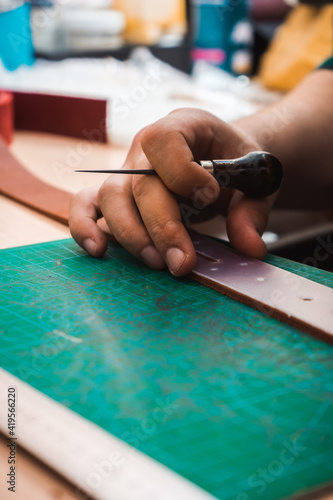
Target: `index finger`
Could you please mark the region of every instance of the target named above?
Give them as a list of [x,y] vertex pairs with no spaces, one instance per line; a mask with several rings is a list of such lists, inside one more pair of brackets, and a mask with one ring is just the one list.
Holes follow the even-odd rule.
[[[191,118],[191,127],[178,113],[172,113],[150,126],[146,127],[141,136],[141,147],[150,164],[156,171],[167,187],[175,194],[209,204],[213,203],[219,197],[220,191],[219,185],[215,178],[201,167],[195,160],[194,153],[206,157],[212,138],[213,131],[208,126],[204,126],[198,119]],[[200,136],[200,141],[196,140]]]

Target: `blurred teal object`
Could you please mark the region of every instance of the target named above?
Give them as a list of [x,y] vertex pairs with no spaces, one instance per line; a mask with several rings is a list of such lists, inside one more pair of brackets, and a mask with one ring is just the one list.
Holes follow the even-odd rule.
[[251,73],[252,67],[252,55],[253,31],[250,19],[250,8],[248,0],[192,0],[192,17],[193,21],[192,32],[192,40],[193,44],[192,57],[193,62],[203,60],[218,66],[224,70],[235,75]]
[[11,7],[4,11],[3,4],[0,3],[0,57],[5,67],[9,70],[13,71],[23,64],[32,65],[35,60],[34,50],[32,40],[30,21],[30,12],[31,8],[29,4],[25,3],[20,5],[18,1],[12,9],[14,2],[10,2]]

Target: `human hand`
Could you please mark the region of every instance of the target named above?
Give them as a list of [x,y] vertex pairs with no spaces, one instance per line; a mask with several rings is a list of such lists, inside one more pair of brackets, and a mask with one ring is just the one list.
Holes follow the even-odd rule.
[[[188,222],[196,222],[194,217],[220,212],[227,214],[227,229],[230,242],[234,248],[250,256],[262,259],[267,251],[261,236],[277,194],[262,199],[252,199],[240,192],[226,187],[221,189],[217,181],[196,162],[203,159],[227,159],[240,157],[249,152],[262,149],[258,143],[233,126],[227,124],[208,112],[189,108],[174,111],[166,117],[147,127],[137,134],[122,168],[126,169],[155,169],[159,176],[137,175],[130,176],[112,174],[99,188],[90,188],[75,195],[70,208],[70,227],[73,238],[93,256],[100,257],[106,252],[108,238],[113,238],[152,268],[161,269],[166,265],[175,276],[183,276],[192,270],[196,262],[195,250],[181,218],[185,198],[188,214],[194,215]],[[96,221],[104,216],[102,223]]]

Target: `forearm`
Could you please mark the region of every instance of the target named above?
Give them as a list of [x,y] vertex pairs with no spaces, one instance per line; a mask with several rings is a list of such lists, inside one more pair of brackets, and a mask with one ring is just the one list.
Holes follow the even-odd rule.
[[333,204],[333,71],[327,70],[317,70],[306,78],[297,88],[276,103],[263,109],[254,115],[238,120],[233,124],[249,137],[259,143],[262,149],[270,152],[277,156],[283,165],[285,174],[284,184],[277,204],[281,207],[288,208],[319,208],[323,209],[332,208]]

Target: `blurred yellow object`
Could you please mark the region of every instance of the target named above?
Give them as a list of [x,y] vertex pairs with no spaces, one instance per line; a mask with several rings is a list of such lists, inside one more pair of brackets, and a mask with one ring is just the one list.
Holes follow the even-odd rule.
[[126,42],[136,44],[153,44],[158,43],[162,35],[169,34],[183,36],[186,32],[186,15],[185,0],[165,0],[161,1],[151,0],[114,0],[112,7],[124,13],[126,17],[126,29],[124,35]]
[[305,5],[300,5],[291,12],[284,24],[280,27],[267,52],[263,57],[259,71],[258,78],[261,84],[268,88],[281,91],[289,91],[299,83],[302,79],[322,62],[332,55],[332,30],[333,5],[318,8]]

